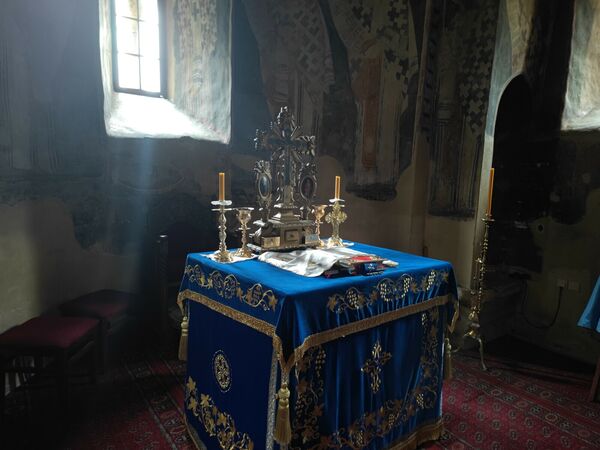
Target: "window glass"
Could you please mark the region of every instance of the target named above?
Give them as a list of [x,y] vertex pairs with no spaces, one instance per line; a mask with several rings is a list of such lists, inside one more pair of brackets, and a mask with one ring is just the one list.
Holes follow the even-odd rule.
[[118,17],[116,22],[117,24],[117,49],[119,53],[139,54],[138,22],[137,20],[128,18]]
[[138,18],[138,12],[137,0],[115,0],[115,14],[118,16],[122,16],[134,18]]
[[118,73],[119,79],[119,86],[123,88],[140,90],[139,57],[120,53],[118,56],[118,65],[119,69]]
[[148,56],[156,58],[160,57],[159,29],[158,25],[146,23],[147,22],[140,22],[140,52],[142,56]]
[[156,0],[139,0],[140,19],[146,22],[157,24],[159,23],[158,9],[158,5]]
[[117,35],[112,38],[116,39],[115,78],[117,89],[123,89],[137,93],[151,95],[160,94],[161,90],[160,28],[158,4],[158,0],[114,0],[114,31]]
[[161,84],[160,81],[160,60],[146,57],[141,57],[141,86],[142,90],[153,92],[159,92]]

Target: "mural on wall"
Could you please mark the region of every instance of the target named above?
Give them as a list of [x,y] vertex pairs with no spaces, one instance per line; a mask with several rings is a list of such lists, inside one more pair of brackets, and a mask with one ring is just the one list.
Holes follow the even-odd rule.
[[442,19],[437,23],[442,29],[436,64],[436,81],[431,145],[432,165],[429,206],[429,214],[469,218],[474,216],[475,212],[482,154],[494,49],[498,4],[497,0],[486,0],[475,4],[465,1],[447,3]]
[[[86,83],[99,80],[99,72],[94,72],[95,66],[78,64],[79,58],[84,57],[82,48],[70,39],[72,34],[95,28],[93,22],[84,17],[80,20],[75,19],[81,12],[82,6],[67,7],[67,1],[63,0],[57,6],[44,3],[33,9],[22,2],[9,2],[3,5],[6,13],[0,15],[0,167],[15,176],[14,170],[23,171],[20,176],[30,171],[45,175],[60,174],[93,176],[98,174],[102,159],[98,152],[102,142],[102,136],[96,124],[97,114],[101,114],[101,104],[95,92],[86,92]],[[60,122],[68,121],[72,126],[82,130],[87,135],[69,133]],[[79,104],[84,100],[91,114],[79,115]],[[28,32],[30,27],[46,30],[45,34]],[[63,86],[73,95],[64,95]],[[65,10],[60,14],[55,10],[55,6]]]
[[[230,11],[231,5],[229,0],[172,0],[173,38],[173,83],[172,101],[181,110],[219,134],[225,142],[229,140],[231,115],[231,56],[230,33]],[[204,107],[208,103],[210,108]]]
[[[339,116],[342,121],[348,111],[332,109],[344,102],[332,102],[330,98],[337,78],[347,76],[349,92],[335,91],[335,95],[351,97],[357,112],[351,122],[356,123],[353,139],[342,139],[338,145],[346,148],[332,149],[319,145],[321,153],[341,157],[343,166],[352,170],[352,181],[349,187],[360,196],[383,200],[395,197],[395,185],[401,172],[410,164],[419,57],[417,49],[416,32],[422,32],[423,13],[420,8],[418,18],[414,18],[409,0],[365,0],[317,2],[306,0],[299,2],[245,0],[246,9],[259,45],[266,94],[270,107],[274,110],[285,104],[290,105],[308,133],[316,134],[322,143],[330,130],[323,127],[323,117]],[[335,64],[330,45],[338,38],[348,58],[342,62],[343,74]],[[378,190],[369,189],[377,184]]]

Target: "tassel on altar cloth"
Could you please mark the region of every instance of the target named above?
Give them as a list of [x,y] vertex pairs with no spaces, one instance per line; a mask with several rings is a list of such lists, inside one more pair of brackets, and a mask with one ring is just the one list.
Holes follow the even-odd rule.
[[450,339],[445,337],[444,350],[444,380],[448,380],[452,379],[453,374],[452,373],[453,370],[452,365],[452,357],[451,355],[452,351],[452,347],[450,343]]
[[278,407],[275,426],[274,435],[275,441],[281,445],[288,445],[291,441],[291,430],[289,406],[290,392],[286,383],[282,383],[277,395],[278,403]]
[[189,322],[188,317],[184,315],[182,320],[181,327],[181,334],[180,338],[178,356],[181,361],[187,361],[188,345],[188,328]]

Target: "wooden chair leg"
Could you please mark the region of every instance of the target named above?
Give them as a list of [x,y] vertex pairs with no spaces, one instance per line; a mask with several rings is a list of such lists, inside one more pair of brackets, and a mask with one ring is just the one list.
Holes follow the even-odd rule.
[[0,390],[1,388],[0,395],[0,433],[4,433],[4,427],[5,403],[6,379],[5,362],[3,358],[0,358]]
[[102,370],[102,374],[104,371],[102,363],[102,358],[100,336],[100,332],[99,330],[92,343],[92,348],[90,349],[90,353],[89,357],[90,361],[90,376],[93,384],[97,384],[98,374],[99,370]]
[[68,411],[69,407],[69,360],[68,355],[66,351],[61,351],[57,357],[58,367],[58,381],[57,379],[59,402],[63,411],[65,415]]
[[98,335],[96,339],[96,350],[95,354],[98,359],[98,365],[100,373],[103,374],[106,372],[108,356],[108,328],[109,326],[107,320],[101,320],[99,327]]
[[593,378],[592,383],[588,397],[588,401],[592,402],[596,399],[595,398],[598,393],[600,381],[600,355],[597,361],[595,373]]

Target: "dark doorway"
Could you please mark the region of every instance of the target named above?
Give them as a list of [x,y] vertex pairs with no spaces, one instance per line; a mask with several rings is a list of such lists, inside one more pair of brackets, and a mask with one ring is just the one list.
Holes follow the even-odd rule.
[[489,263],[502,272],[509,273],[535,271],[541,271],[541,255],[534,243],[533,234],[530,228],[530,222],[546,213],[551,179],[549,158],[551,153],[543,142],[535,142],[531,137],[532,96],[529,85],[523,76],[519,75],[508,84],[501,97],[497,112],[494,137],[493,164],[495,171],[495,177],[492,215],[495,220],[490,230]]

